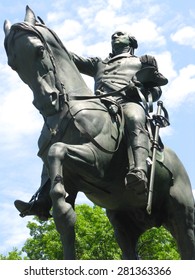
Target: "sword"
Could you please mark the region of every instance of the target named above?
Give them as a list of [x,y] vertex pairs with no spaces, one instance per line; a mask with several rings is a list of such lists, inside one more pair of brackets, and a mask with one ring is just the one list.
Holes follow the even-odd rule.
[[[156,115],[153,116],[153,119],[155,123],[155,134],[153,142],[153,143],[152,162],[150,176],[149,189],[147,206],[146,209],[149,215],[151,214],[152,206],[153,192],[154,182],[156,163],[156,157],[158,148],[159,138],[159,131],[161,127],[165,127],[169,125],[170,125],[169,120],[168,113],[166,109],[164,108],[163,103],[162,101],[158,101],[157,106],[157,111]],[[161,115],[162,111],[164,112],[164,116]]]

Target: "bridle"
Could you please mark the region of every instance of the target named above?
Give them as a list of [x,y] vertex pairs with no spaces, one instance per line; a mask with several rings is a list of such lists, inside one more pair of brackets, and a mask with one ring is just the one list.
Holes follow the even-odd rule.
[[[64,86],[62,82],[58,79],[58,77],[56,69],[55,59],[51,50],[49,46],[41,32],[36,27],[36,26],[29,24],[25,22],[21,22],[23,23],[17,23],[11,26],[11,29],[9,34],[5,39],[5,48],[8,55],[8,46],[7,44],[9,35],[12,33],[12,36],[9,43],[13,45],[12,46],[14,45],[14,40],[19,31],[22,31],[30,33],[33,35],[35,35],[40,39],[44,46],[44,47],[48,53],[51,63],[53,67],[53,71],[55,79],[55,84],[60,93],[60,95],[64,95]],[[37,26],[40,26],[46,28],[49,30],[58,42],[59,44],[60,42],[54,32],[53,32],[44,25],[40,24],[37,23]],[[61,42],[61,44],[60,45],[65,49]],[[22,36],[23,34],[19,35],[17,36]]]
[[[87,100],[98,99],[100,100],[107,97],[120,94],[123,90],[128,90],[133,85],[129,84],[121,89],[105,94],[100,91],[96,92],[96,95],[77,95],[69,94],[69,92],[66,92],[64,84],[59,80],[56,68],[55,59],[52,52],[50,47],[42,34],[34,25],[29,24],[25,22],[21,23],[17,23],[12,25],[9,35],[12,31],[12,36],[9,40],[10,44],[14,45],[14,40],[19,31],[27,32],[37,36],[41,41],[43,43],[44,47],[48,53],[51,62],[53,67],[53,71],[55,78],[55,83],[56,87],[59,91],[59,112],[61,112],[61,115],[64,116],[64,110],[63,110],[65,103],[68,107],[68,111],[66,114],[69,112],[73,119],[76,123],[76,117],[71,113],[71,109],[68,103],[73,100]],[[120,116],[116,116],[116,121],[118,133],[118,136],[116,140],[116,148],[112,151],[105,148],[101,145],[81,126],[80,129],[91,141],[97,148],[106,153],[113,154],[118,150],[120,143],[121,128],[124,123],[124,118],[121,110]],[[60,45],[67,53],[69,55],[67,51],[64,46],[53,31],[47,28],[45,25],[37,23],[37,25],[45,28],[51,32],[54,37]],[[50,131],[51,135],[55,136],[57,134],[60,123],[58,124],[58,128],[54,129],[50,128],[47,122],[47,118],[43,116],[46,125]],[[8,54],[8,40],[9,34],[5,39],[5,49]],[[77,128],[79,129],[80,124],[77,123]],[[21,34],[17,36],[22,36]],[[62,117],[59,119],[62,120]]]

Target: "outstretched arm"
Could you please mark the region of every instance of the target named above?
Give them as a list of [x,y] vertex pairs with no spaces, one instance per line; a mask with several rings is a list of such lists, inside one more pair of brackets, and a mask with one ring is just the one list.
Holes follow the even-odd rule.
[[94,77],[97,63],[98,63],[100,59],[97,57],[86,57],[86,58],[70,52],[70,54],[73,60],[79,71],[80,72],[83,74],[85,74]]

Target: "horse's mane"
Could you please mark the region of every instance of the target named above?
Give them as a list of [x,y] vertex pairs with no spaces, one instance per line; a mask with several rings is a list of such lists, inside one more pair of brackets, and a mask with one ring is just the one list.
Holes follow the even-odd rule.
[[40,28],[43,28],[51,33],[56,41],[59,45],[68,55],[71,60],[71,57],[68,51],[58,36],[54,31],[49,28],[44,24],[37,22],[36,21],[35,25],[30,24],[27,22],[19,22],[21,23],[16,23],[12,25],[9,33],[5,38],[4,45],[7,53],[8,51],[8,38],[10,39],[10,43],[11,42],[13,38],[18,31],[23,31],[29,33],[35,34],[39,37],[46,47],[47,47],[47,43],[48,43],[45,38],[43,32],[40,31]]

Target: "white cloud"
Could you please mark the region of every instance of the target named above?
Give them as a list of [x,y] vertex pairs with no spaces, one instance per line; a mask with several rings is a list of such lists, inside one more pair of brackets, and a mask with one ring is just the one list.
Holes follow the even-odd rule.
[[82,75],[85,81],[89,88],[93,91],[94,89],[94,79],[91,77],[86,75]]
[[109,39],[108,41],[102,42],[97,43],[89,46],[86,48],[87,54],[90,56],[98,56],[102,58],[104,58],[108,56],[108,55],[111,51],[111,45]]
[[[153,18],[156,13],[161,7],[158,5],[153,5],[152,7],[148,7],[147,14],[138,11],[134,12],[125,12],[121,13],[120,10],[123,5],[123,0],[117,1],[110,0],[106,2],[101,0],[96,2],[96,6],[89,1],[89,6],[78,6],[76,12],[77,20],[68,19],[61,23],[61,19],[66,16],[59,12],[59,18],[57,12],[53,11],[48,14],[48,20],[56,24],[52,27],[70,50],[76,50],[76,46],[73,44],[77,44],[77,49],[81,48],[81,54],[83,51],[85,46],[89,48],[95,41],[97,44],[97,37],[100,44],[106,40],[110,45],[110,35],[117,29],[122,29],[132,34],[137,38],[139,43],[143,43],[149,46],[156,47],[165,45],[166,41],[162,33],[162,28],[156,24]],[[124,3],[130,8],[132,5]],[[104,52],[103,56],[108,55]],[[93,55],[97,55],[94,51]]]
[[16,89],[12,89],[7,95],[2,97],[2,100],[0,106],[1,131],[3,135],[0,140],[1,145],[6,149],[6,147],[10,149],[17,146],[21,142],[23,137],[33,135],[41,130],[43,122],[39,115],[31,103],[31,99],[28,94],[28,90],[26,91],[25,87],[18,85]]
[[[160,130],[160,135],[163,140],[165,137],[169,137],[173,135],[175,132],[174,128],[170,126],[168,126],[165,128]],[[165,106],[167,105],[165,104],[164,104]]]
[[108,5],[114,9],[116,9],[116,10],[121,8],[123,0],[108,0]]
[[170,84],[167,88],[166,92],[164,92],[164,95],[167,103],[169,107],[173,108],[177,108],[179,106],[184,102],[186,102],[188,98],[191,98],[191,102],[195,102],[195,89],[194,84],[195,86],[195,65],[190,64],[180,70],[177,76]]
[[162,35],[162,31],[161,27],[157,25],[153,19],[155,14],[159,11],[160,7],[159,5],[155,5],[151,7],[147,7],[147,13],[143,12],[139,12],[139,9],[135,12],[127,11],[120,14],[120,9],[123,5],[128,6],[129,10],[131,8],[131,4],[123,4],[122,1],[115,1],[111,0],[106,3],[103,1],[97,1],[97,5],[92,5],[88,7],[78,7],[78,13],[83,23],[88,30],[95,30],[101,38],[105,39],[110,38],[111,34],[117,29],[122,29],[131,33],[137,38],[139,42],[143,42],[148,44],[152,44],[156,46],[160,46],[166,43],[164,36]]
[[172,34],[171,35],[171,39],[175,42],[182,45],[191,46],[193,48],[195,48],[195,27],[189,26],[184,26],[184,27],[179,29],[176,33]]
[[79,35],[72,39],[67,41],[68,40],[64,40],[63,42],[66,47],[69,51],[77,53],[78,55],[82,55],[84,52],[86,55],[86,47],[88,47],[84,44],[83,39],[84,41],[83,36]]
[[75,20],[69,19],[65,20],[61,23],[56,25],[53,25],[52,29],[56,31],[58,35],[61,40],[68,40],[76,37],[81,34],[83,28],[81,23]]
[[[96,25],[96,28],[98,32],[103,32],[105,33],[113,31],[120,26],[125,24],[128,23],[128,18],[125,14],[125,16],[119,16],[115,10],[110,9],[110,7],[109,7],[106,9],[100,10],[96,15],[94,19],[93,25]],[[111,35],[110,33],[109,35]]]
[[13,248],[16,247],[20,249],[24,244],[24,243],[29,236],[29,229],[25,228],[28,221],[32,220],[32,217],[28,217],[23,219],[18,216],[19,213],[15,208],[13,204],[3,203],[1,205],[1,216],[0,220],[1,226],[1,235],[3,236],[4,242],[0,244],[0,252],[3,254],[7,253],[7,251],[12,251]]
[[154,55],[157,61],[159,70],[164,76],[170,80],[176,77],[177,75],[176,70],[174,68],[174,63],[172,57],[171,52],[167,51],[164,52],[155,54]]
[[58,21],[65,18],[65,13],[62,11],[58,12],[60,11],[56,12],[49,12],[47,15],[47,20],[49,23],[53,23],[60,22]]
[[[3,244],[1,241],[0,246],[0,253],[4,255],[5,254],[6,256],[8,252],[13,250],[14,247],[21,249],[23,246],[26,240],[30,237],[29,233],[29,229],[27,227],[27,223],[32,220],[34,216],[26,216],[25,218],[21,218],[13,203],[8,203],[4,202],[6,203],[1,203],[1,214],[0,218],[1,228],[1,236],[3,239]],[[93,207],[93,203],[89,201],[83,193],[79,193],[78,198],[77,196],[76,204],[88,204]],[[20,192],[16,192],[15,195],[16,198],[22,197],[22,200],[26,201],[30,200],[29,199],[28,195]]]
[[152,44],[153,46],[153,48],[159,46],[165,45],[166,41],[164,37],[161,33],[162,33],[162,30],[160,26],[157,26],[155,22],[147,18],[143,18],[135,22],[129,27],[131,31],[132,34],[135,34],[135,36],[140,43]]

